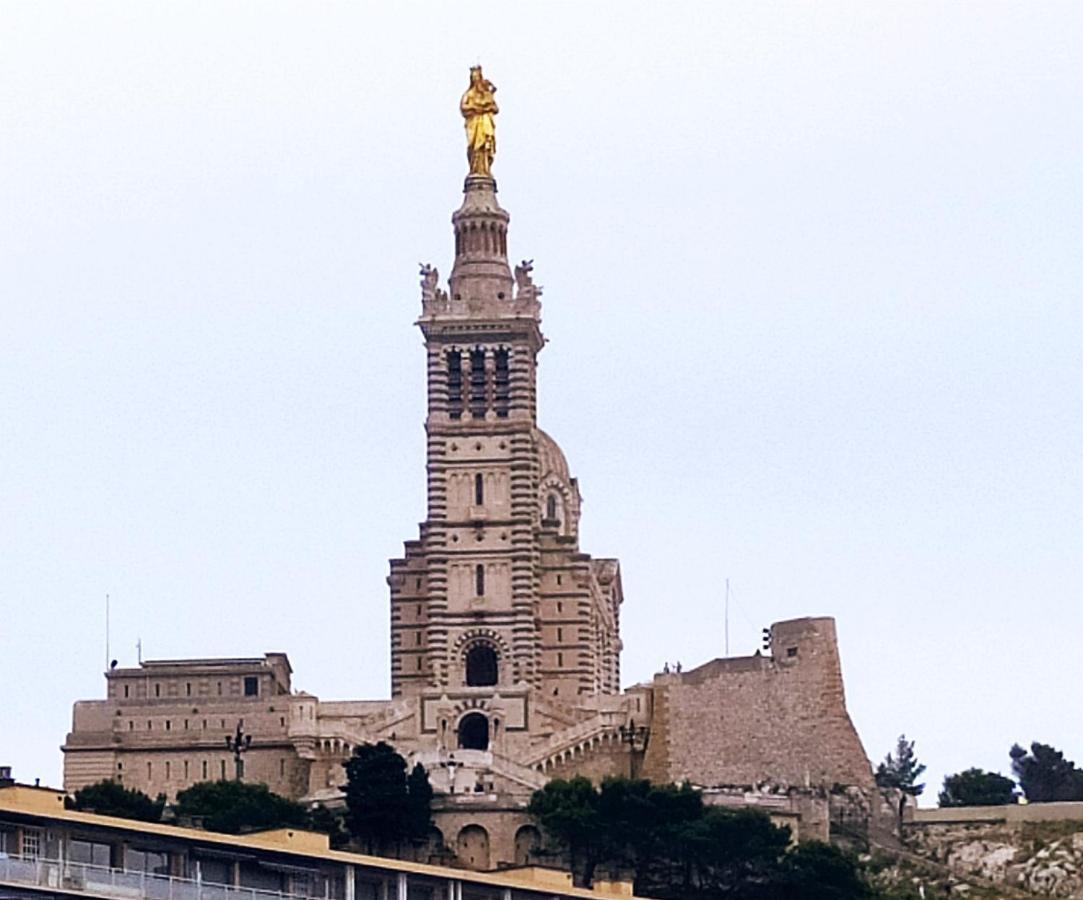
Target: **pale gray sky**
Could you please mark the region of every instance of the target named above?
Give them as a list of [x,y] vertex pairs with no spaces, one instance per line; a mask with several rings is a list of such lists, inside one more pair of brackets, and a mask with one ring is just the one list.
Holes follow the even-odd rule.
[[692,666],[721,653],[723,578],[732,579],[731,650],[752,653],[763,624],[805,614],[837,617],[851,713],[874,762],[905,732],[930,768],[931,800],[944,773],[975,765],[1007,772],[1010,743],[1043,739],[1083,764],[1083,608],[1083,311],[1083,7],[1076,3],[622,3],[603,4],[83,3],[7,2],[0,5],[0,410],[0,755],[22,778],[57,783],[72,700],[103,695],[105,593],[113,595],[112,655],[132,665],[139,636],[149,658],[289,652],[299,686],[326,698],[382,697],[388,690],[386,565],[424,517],[423,371],[416,267],[421,259],[448,270],[465,160],[457,101],[476,60],[499,87],[497,174],[514,258],[534,258],[550,343],[540,359],[540,423],[562,443],[584,494],[583,548],[623,560],[626,684],[647,677],[668,658]]

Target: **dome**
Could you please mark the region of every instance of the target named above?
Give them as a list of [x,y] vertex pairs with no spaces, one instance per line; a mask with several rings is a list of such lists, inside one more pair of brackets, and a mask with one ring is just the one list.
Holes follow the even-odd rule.
[[541,476],[555,475],[566,484],[570,485],[572,481],[566,459],[562,451],[554,440],[546,433],[540,429],[536,429],[536,434]]

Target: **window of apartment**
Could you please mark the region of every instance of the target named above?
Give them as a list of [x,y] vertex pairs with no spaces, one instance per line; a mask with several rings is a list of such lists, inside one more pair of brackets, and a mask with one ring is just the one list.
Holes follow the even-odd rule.
[[189,721],[188,719],[184,719],[184,729],[187,730],[189,729]]
[[563,633],[562,628],[558,627],[557,630],[557,641],[562,643],[563,639]]
[[222,682],[218,680],[217,685],[217,692],[220,697],[223,693],[222,688]]
[[24,828],[22,834],[22,856],[32,859],[36,859],[40,857],[41,851],[41,831],[38,829]]
[[244,696],[258,696],[259,692],[259,681],[257,676],[246,676],[244,679]]
[[223,781],[226,777],[226,764],[225,760],[220,760],[220,776]]
[[285,759],[280,759],[279,763],[280,777],[285,777]]
[[474,501],[476,506],[482,506],[484,503],[484,480],[482,474],[475,474],[474,481]]
[[126,698],[130,697],[129,696],[129,685],[124,685],[123,688],[123,696]]
[[147,731],[152,730],[152,720],[148,719],[147,722]]
[[129,721],[129,731],[133,731],[134,729],[134,721],[130,720]]
[[183,765],[184,779],[187,781],[189,778],[189,762],[187,759],[183,761]]
[[165,730],[170,731],[171,729],[171,720],[166,720],[165,723]]
[[559,668],[564,665],[563,658],[563,654],[559,652],[557,654],[557,664]]
[[106,868],[110,866],[111,848],[109,844],[77,839],[72,839],[68,845],[68,859],[72,862]]
[[208,777],[208,761],[203,759],[201,766],[202,777],[205,781]]
[[155,697],[160,697],[161,691],[161,686],[159,683],[155,683],[154,687],[155,693]]
[[165,777],[168,782],[171,776],[171,765],[170,761],[165,761]]
[[421,633],[422,632],[419,631],[415,632],[415,645],[420,645],[421,643]]
[[123,859],[124,869],[129,872],[142,872],[150,874],[169,875],[168,854],[161,852],[125,846]]
[[192,692],[192,686],[190,682],[186,682],[186,696],[191,696]]
[[475,567],[475,588],[476,596],[481,597],[485,595],[485,572],[483,564],[477,564]]
[[147,770],[147,777],[148,781],[152,780],[153,775],[152,762],[147,762],[146,766]]

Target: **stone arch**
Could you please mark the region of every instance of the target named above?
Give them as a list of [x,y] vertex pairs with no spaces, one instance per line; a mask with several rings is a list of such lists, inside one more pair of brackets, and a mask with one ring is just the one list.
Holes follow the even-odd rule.
[[486,715],[477,711],[472,711],[463,715],[459,720],[456,728],[459,749],[470,750],[488,750],[490,740],[490,723]]
[[542,847],[542,839],[541,834],[537,827],[528,824],[522,826],[516,831],[514,841],[514,858],[516,866],[525,866],[537,864],[536,854]]
[[563,535],[571,535],[575,533],[578,519],[578,511],[577,498],[569,486],[555,473],[550,472],[543,477],[540,483],[538,498],[539,518],[550,525],[554,520],[558,523],[558,530]]
[[489,835],[485,828],[476,824],[470,824],[461,829],[458,835],[456,848],[458,857],[462,863],[471,869],[485,871],[490,869],[490,846]]
[[459,674],[463,684],[467,684],[467,665],[469,656],[474,647],[483,646],[491,648],[495,655],[497,670],[497,681],[492,683],[508,682],[510,673],[505,668],[511,664],[512,656],[504,638],[492,629],[482,628],[475,628],[461,634],[456,640],[453,646],[453,657],[460,668]]

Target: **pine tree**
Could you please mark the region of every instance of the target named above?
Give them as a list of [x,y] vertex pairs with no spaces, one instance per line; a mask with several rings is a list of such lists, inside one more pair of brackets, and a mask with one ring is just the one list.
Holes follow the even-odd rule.
[[883,762],[879,765],[874,777],[878,787],[899,790],[901,794],[899,801],[898,814],[901,819],[907,796],[917,798],[924,790],[925,784],[916,781],[927,768],[924,764],[919,763],[914,752],[914,741],[907,741],[903,733],[898,737],[895,754],[888,753]]

